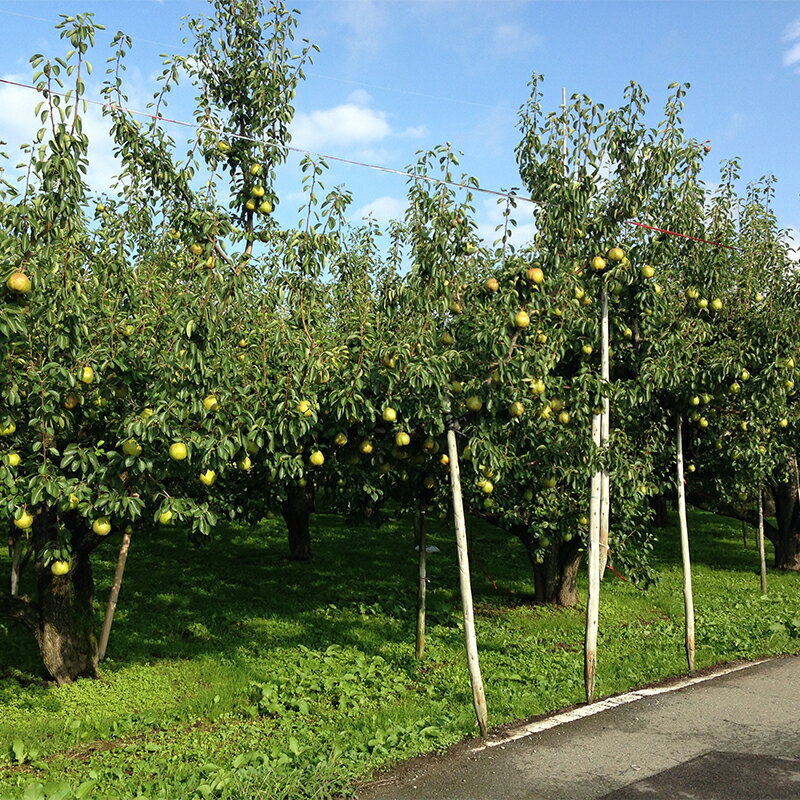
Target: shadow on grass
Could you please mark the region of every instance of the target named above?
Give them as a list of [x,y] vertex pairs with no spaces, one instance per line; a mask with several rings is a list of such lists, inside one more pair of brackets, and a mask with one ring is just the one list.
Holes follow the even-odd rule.
[[[338,517],[320,514],[312,518],[313,561],[295,562],[288,559],[283,522],[271,521],[252,527],[230,526],[199,546],[188,543],[184,529],[162,528],[134,536],[109,647],[109,666],[173,658],[190,659],[206,654],[235,661],[278,649],[290,651],[300,645],[321,649],[331,644],[354,647],[368,654],[413,647],[418,563],[410,521],[400,520],[377,527],[350,525]],[[530,566],[517,539],[478,519],[470,522],[473,591],[478,617],[491,617],[532,603]],[[690,515],[690,539],[694,564],[755,571],[759,570],[753,530],[748,531],[748,548],[742,547],[740,523],[693,510]],[[428,540],[441,549],[429,557],[428,625],[457,632],[461,616],[455,543],[447,522],[431,520]],[[26,631],[0,624],[0,676],[29,681],[39,675],[40,663],[33,639]],[[98,632],[115,565],[115,541],[98,551],[95,563]],[[654,553],[655,567],[679,564],[680,552],[676,518],[672,514],[669,527],[656,531],[658,539]]]
[[[691,556],[693,563],[715,569],[732,569],[758,572],[759,562],[755,530],[750,526],[746,526],[746,545],[743,541],[741,522],[698,510],[690,510],[688,516],[688,527]],[[668,527],[655,530],[658,540],[654,549],[655,563],[664,565],[680,563],[681,555],[677,513],[671,513],[668,517]],[[767,567],[773,563],[774,551],[770,542],[765,540]]]
[[[379,527],[349,525],[338,517],[319,514],[312,518],[313,561],[299,562],[289,560],[282,521],[269,521],[253,527],[231,526],[199,545],[189,543],[184,529],[162,528],[134,536],[108,650],[113,663],[144,663],[163,658],[193,658],[207,653],[234,660],[274,649],[291,649],[301,645],[323,649],[331,644],[355,647],[370,655],[395,644],[413,645],[416,614],[418,555],[413,547],[412,525],[402,520]],[[472,546],[476,562],[474,584],[476,601],[489,605],[509,605],[523,591],[528,575],[521,547],[503,532],[476,520]],[[455,546],[446,523],[431,522],[428,538],[441,549],[429,557],[429,624],[456,628],[459,620],[458,577]],[[24,629],[0,627],[0,676],[31,677],[39,673],[39,657],[32,639]],[[115,565],[115,543],[112,539],[94,558],[98,632]],[[503,585],[495,591],[490,581]],[[23,585],[23,594],[33,587]]]

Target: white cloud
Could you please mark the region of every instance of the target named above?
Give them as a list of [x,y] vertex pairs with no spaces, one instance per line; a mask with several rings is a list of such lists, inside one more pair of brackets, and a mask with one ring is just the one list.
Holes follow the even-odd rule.
[[398,220],[403,218],[407,207],[407,203],[406,199],[392,196],[384,196],[375,199],[353,212],[351,217],[355,222],[371,216],[378,222],[383,223],[393,220]]
[[542,44],[543,40],[541,36],[526,31],[522,26],[517,24],[504,23],[495,27],[492,34],[492,42],[495,49],[505,54],[519,54],[529,52]]
[[392,150],[382,147],[369,147],[356,150],[352,153],[353,158],[362,162],[378,165],[385,165],[392,164],[395,155]]
[[785,41],[789,41],[800,38],[800,18],[790,23],[787,27],[782,38]]
[[292,145],[303,149],[316,150],[332,146],[364,146],[383,140],[392,133],[384,113],[350,103],[346,103],[329,109],[313,111],[309,113],[300,112],[296,113],[292,127]]
[[800,42],[796,42],[789,50],[784,53],[783,60],[784,66],[793,66],[799,62],[800,62]]
[[120,164],[113,156],[113,143],[109,133],[108,122],[102,117],[99,108],[88,113],[84,120],[84,131],[89,139],[89,169],[87,175],[87,182],[92,190],[96,192],[101,191],[105,192],[110,191],[113,176],[119,172]]
[[786,42],[795,42],[783,55],[783,65],[789,67],[793,67],[800,63],[800,40],[800,23],[800,19],[796,19],[786,27],[782,40]]
[[369,106],[372,100],[372,96],[365,90],[361,89],[357,89],[350,93],[347,99],[348,103],[364,107]]
[[[26,159],[19,149],[21,145],[32,142],[42,124],[33,111],[43,98],[38,92],[22,87],[0,84],[0,128],[2,139],[7,143],[2,149],[10,155],[7,165],[13,170],[19,162]],[[89,139],[89,167],[86,180],[93,191],[106,191],[109,187],[113,176],[119,169],[113,155],[113,144],[109,135],[108,122],[103,118],[101,107],[90,105],[83,117],[83,130]],[[26,76],[3,75],[5,79],[23,83],[27,82]]]
[[404,130],[400,133],[398,135],[403,138],[416,139],[422,138],[428,134],[428,127],[424,124],[421,125],[409,127]]
[[[3,148],[11,157],[11,162],[16,163],[14,159],[20,145],[32,141],[41,125],[40,121],[34,114],[35,107],[43,99],[40,94],[32,90],[18,86],[14,86],[7,84],[0,84],[0,137],[8,146]],[[28,76],[6,74],[2,76],[6,80],[22,83],[29,82]]]
[[[33,142],[39,129],[43,126],[39,117],[34,113],[37,105],[42,101],[42,95],[30,89],[0,83],[0,140],[8,143],[1,148],[10,156],[4,165],[13,170],[20,161],[27,161],[25,154],[20,152],[20,146]],[[93,193],[111,192],[114,177],[120,172],[120,165],[113,155],[114,143],[110,134],[110,120],[103,116],[103,107],[90,102],[85,111],[81,108],[83,131],[89,139],[88,159],[89,163],[85,181]],[[145,108],[150,96],[143,88],[146,81],[138,70],[132,70],[126,90],[128,97],[127,106],[134,109]],[[86,88],[86,97],[92,99],[101,97],[100,85],[90,84]],[[25,84],[31,82],[28,75],[6,75],[2,78]]]

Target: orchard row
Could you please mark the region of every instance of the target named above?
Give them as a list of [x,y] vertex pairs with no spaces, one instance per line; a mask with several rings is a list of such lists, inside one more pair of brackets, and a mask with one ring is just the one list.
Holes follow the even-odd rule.
[[[185,72],[198,87],[198,115],[249,133],[246,139],[202,127],[184,158],[158,122],[140,127],[117,101],[106,109],[122,169],[118,190],[96,199],[84,184],[88,142],[77,113],[45,96],[46,127],[27,155],[30,169],[23,191],[6,179],[0,188],[0,254],[5,285],[0,301],[0,513],[11,529],[12,593],[0,596],[0,613],[27,626],[38,639],[46,668],[59,682],[97,673],[97,653],[92,629],[91,556],[99,545],[142,524],[184,524],[200,535],[212,535],[221,517],[256,521],[271,512],[283,513],[295,555],[309,554],[308,518],[315,494],[341,513],[372,517],[390,500],[393,513],[448,513],[450,494],[446,432],[456,430],[468,507],[520,537],[529,552],[539,599],[572,604],[588,519],[590,477],[601,468],[611,476],[611,558],[636,579],[647,580],[653,503],[675,487],[672,435],[676,418],[685,418],[690,498],[750,513],[757,490],[788,485],[799,430],[794,369],[799,353],[797,280],[769,203],[770,181],[737,194],[737,164],[724,164],[719,188],[711,194],[698,178],[706,148],[683,134],[679,114],[685,87],[675,86],[659,126],[645,125],[646,97],[632,84],[621,109],[606,110],[577,95],[562,115],[543,115],[538,75],[522,117],[518,161],[528,200],[508,196],[496,243],[480,243],[471,192],[452,187],[477,183],[456,173],[458,156],[448,145],[418,156],[404,218],[385,226],[349,221],[346,189],[325,190],[325,163],[309,158],[303,164],[305,203],[297,226],[278,224],[275,174],[285,155],[294,92],[310,50],[292,51],[289,13],[267,22],[248,18],[249,53],[235,60],[245,43],[235,37],[223,47],[198,34],[196,58],[167,62],[159,104]],[[34,57],[41,91],[81,87],[94,23],[80,16],[61,25],[72,48],[65,67]],[[118,36],[105,90],[109,100],[120,99],[126,39]],[[779,567],[800,569],[797,525],[780,532]],[[600,294],[607,298],[610,321],[610,377],[600,370]],[[607,402],[612,410],[605,445],[596,446],[591,423]],[[715,244],[660,234],[628,224],[638,217]],[[516,245],[516,216],[535,222],[534,241]],[[219,34],[241,13],[238,9],[216,11]],[[24,596],[36,575],[36,598]]]

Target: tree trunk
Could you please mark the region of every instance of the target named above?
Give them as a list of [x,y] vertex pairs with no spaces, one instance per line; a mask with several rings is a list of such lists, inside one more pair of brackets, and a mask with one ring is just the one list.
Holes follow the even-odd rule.
[[292,484],[287,489],[287,495],[280,508],[287,527],[290,558],[294,560],[307,561],[311,559],[310,516],[313,506],[313,487]]
[[523,525],[514,525],[511,532],[518,538],[525,548],[532,569],[534,580],[534,598],[536,602],[551,604],[567,607],[574,607],[580,602],[577,587],[577,578],[582,555],[578,537],[548,548],[541,563],[537,561],[538,538],[532,535],[528,527]]
[[48,675],[60,685],[72,682],[81,677],[97,677],[97,645],[93,604],[94,584],[89,555],[96,543],[87,536],[84,528],[73,534],[73,560],[71,570],[64,576],[54,576],[41,554],[45,547],[56,542],[56,530],[54,517],[45,509],[37,514],[33,528],[33,544],[36,555],[37,601],[11,595],[0,595],[0,616],[19,622],[25,626],[36,638],[43,664]]
[[66,576],[53,576],[49,568],[37,564],[38,580],[39,633],[38,640],[43,663],[48,673],[59,685],[72,682],[79,677],[97,678],[98,655],[93,604],[94,584],[91,565],[87,554],[78,554],[72,569]]
[[667,526],[668,522],[668,518],[667,513],[668,509],[666,496],[662,494],[649,498],[649,504],[654,513],[654,518],[653,523],[656,527],[663,528]]
[[774,502],[777,530],[772,526],[764,524],[765,534],[774,546],[774,568],[784,570],[800,571],[800,503],[798,503],[798,489],[795,480],[790,480],[785,483],[779,483],[771,490]]
[[559,546],[558,557],[559,569],[558,580],[553,597],[557,605],[567,607],[576,607],[579,603],[580,599],[577,587],[577,579],[582,558],[581,543],[577,537],[573,537],[569,542],[564,542]]
[[[771,488],[777,527],[765,521],[764,530],[766,538],[773,544],[775,556],[773,568],[790,571],[800,571],[800,503],[798,503],[798,487],[794,475],[790,469],[790,477],[786,480],[778,480]],[[691,488],[688,499],[696,507],[746,522],[754,527],[758,526],[758,515],[755,509],[721,501],[717,497],[701,492],[698,487],[690,484]],[[781,468],[775,472],[783,478],[787,477]]]

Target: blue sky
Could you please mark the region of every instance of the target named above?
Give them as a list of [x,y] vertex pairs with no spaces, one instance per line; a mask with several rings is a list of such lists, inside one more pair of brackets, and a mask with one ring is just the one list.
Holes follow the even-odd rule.
[[[414,160],[416,151],[448,141],[465,154],[461,166],[489,189],[519,186],[514,157],[517,112],[526,97],[531,72],[544,73],[547,106],[559,106],[562,90],[585,93],[608,106],[620,104],[624,87],[632,79],[643,85],[652,100],[652,122],[656,124],[670,81],[691,82],[684,118],[687,135],[713,143],[705,178],[713,185],[719,160],[741,156],[743,184],[771,172],[779,178],[775,209],[784,228],[800,229],[800,163],[797,159],[800,101],[800,1],[631,0],[627,2],[526,0],[294,0],[301,13],[300,32],[322,48],[298,93],[294,143],[301,147],[401,169]],[[99,82],[111,33],[121,28],[135,39],[129,66],[131,104],[143,107],[153,89],[162,51],[182,52],[180,18],[208,10],[202,0],[55,0],[0,0],[0,77],[24,79],[31,75],[27,60],[33,51],[57,56],[63,49],[52,27],[59,14],[91,10],[108,29],[93,58]],[[402,213],[405,180],[359,168],[333,165],[327,184],[344,183],[355,194],[354,215],[372,211],[379,217]],[[0,85],[0,138],[17,143],[35,129],[29,93]],[[99,122],[89,129],[99,140],[94,152],[93,180],[101,185],[114,170]],[[300,182],[296,162],[283,172],[281,190],[289,201],[299,196]],[[479,216],[487,236],[499,215],[491,198],[478,198]],[[190,118],[189,92],[170,108],[174,116]]]

